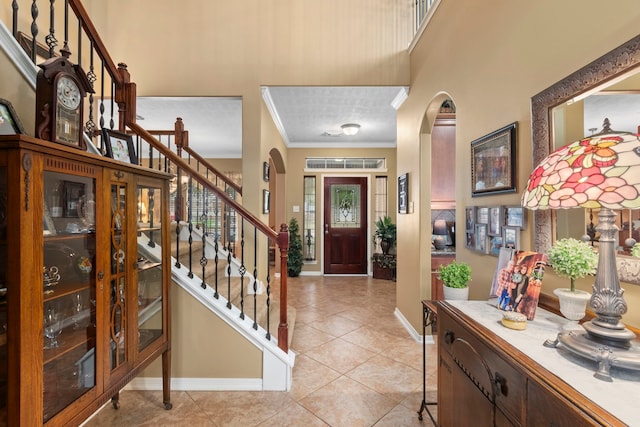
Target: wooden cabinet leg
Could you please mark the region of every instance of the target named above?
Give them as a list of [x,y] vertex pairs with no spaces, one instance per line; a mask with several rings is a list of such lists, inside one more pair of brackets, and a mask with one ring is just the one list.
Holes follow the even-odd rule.
[[120,408],[119,396],[119,392],[117,392],[111,399],[111,401],[113,408],[117,410],[118,409]]
[[170,401],[170,388],[171,374],[170,376],[171,368],[171,350],[169,349],[162,354],[162,364],[163,386],[163,401],[165,409],[168,410],[172,409],[172,404]]

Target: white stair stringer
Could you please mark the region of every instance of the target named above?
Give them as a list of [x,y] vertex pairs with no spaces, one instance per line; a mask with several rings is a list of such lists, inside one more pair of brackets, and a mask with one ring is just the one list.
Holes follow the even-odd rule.
[[[263,294],[265,291],[264,283],[260,280],[256,280],[250,272],[246,271],[243,276],[248,279],[246,294]],[[209,235],[205,235],[205,257],[212,262],[215,255],[215,241]],[[224,269],[225,277],[229,276],[234,277],[241,277],[240,270],[241,265],[239,260],[232,255],[230,265],[231,269],[230,274],[227,268]],[[179,237],[181,241],[188,241],[189,232],[187,222],[181,221]],[[229,251],[222,245],[218,245],[218,259],[226,262],[229,258]],[[191,236],[193,240],[202,241],[202,229],[196,227],[192,227]],[[174,221],[171,227],[175,227],[176,223]],[[256,284],[256,289],[254,293],[254,281]]]
[[[220,295],[218,299],[213,296],[213,290],[209,285],[205,290],[201,286],[201,279],[197,277],[189,278],[187,269],[174,267],[176,259],[171,256],[172,268],[172,278],[174,282],[216,315],[261,351],[263,355],[262,364],[263,375],[261,389],[267,391],[290,391],[292,380],[292,372],[295,361],[295,352],[289,350],[288,354],[279,349],[277,340],[272,330],[270,339],[265,338],[267,331],[259,325],[257,330],[253,328],[253,320],[245,315],[244,319],[240,319],[240,311],[237,307],[227,308],[227,299]],[[138,250],[149,259],[159,261],[161,256],[161,247],[156,244],[153,248],[148,245],[149,238],[143,234],[138,237]]]

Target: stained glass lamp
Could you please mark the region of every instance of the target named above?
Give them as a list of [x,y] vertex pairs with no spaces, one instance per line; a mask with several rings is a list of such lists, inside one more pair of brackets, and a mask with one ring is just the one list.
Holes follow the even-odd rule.
[[595,318],[583,324],[584,330],[560,332],[555,341],[551,340],[544,344],[555,347],[561,345],[573,353],[598,362],[598,368],[595,377],[612,382],[610,367],[618,367],[640,371],[640,349],[633,333],[619,321],[627,309],[617,272],[615,254],[615,238],[618,228],[615,224],[615,209],[640,209],[640,135],[610,130],[610,122],[605,118],[603,131],[560,148],[549,155],[532,172],[522,198],[522,205],[529,209],[553,209],[582,208],[599,209],[597,230],[600,234],[598,267],[589,305],[596,314]]

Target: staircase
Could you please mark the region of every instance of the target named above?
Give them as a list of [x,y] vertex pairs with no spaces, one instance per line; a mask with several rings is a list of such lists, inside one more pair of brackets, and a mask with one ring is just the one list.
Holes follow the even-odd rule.
[[[175,221],[171,224],[172,244],[172,281],[262,351],[262,390],[288,390],[291,385],[291,373],[295,358],[289,347],[295,310],[287,306],[287,274],[278,276],[269,263],[269,247],[274,246],[281,255],[279,263],[280,271],[286,272],[286,256],[288,248],[288,230],[284,223],[279,232],[272,230],[240,204],[242,189],[212,167],[200,156],[188,148],[187,134],[181,121],[176,122],[174,130],[166,133],[169,142],[162,142],[158,134],[146,130],[137,124],[135,107],[136,89],[125,64],[115,65],[80,0],[69,0],[62,3],[47,2],[39,18],[37,7],[20,7],[16,1],[3,3],[4,16],[12,15],[11,22],[0,22],[0,47],[15,65],[28,85],[35,89],[37,68],[34,64],[58,53],[62,44],[78,54],[69,58],[82,67],[96,92],[87,98],[88,107],[85,116],[84,137],[90,152],[105,153],[101,129],[106,126],[134,135],[139,165],[172,173],[177,177],[170,196],[171,214]],[[138,236],[138,247],[144,247],[149,258],[157,257],[161,248],[148,246],[150,236]],[[65,28],[53,28],[63,15]],[[70,39],[61,41],[55,37],[70,34]],[[183,159],[183,149],[189,158]]]

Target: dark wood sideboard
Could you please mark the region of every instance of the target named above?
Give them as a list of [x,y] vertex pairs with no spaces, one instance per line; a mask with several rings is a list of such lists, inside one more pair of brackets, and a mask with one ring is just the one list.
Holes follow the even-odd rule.
[[510,330],[500,325],[501,313],[485,301],[452,302],[440,301],[438,307],[438,425],[443,426],[565,426],[569,427],[599,425],[615,426],[640,424],[640,415],[631,398],[640,388],[640,378],[616,378],[610,383],[593,378],[590,365],[573,361],[559,350],[543,347],[544,337],[554,338],[554,328],[561,328],[565,319],[540,308],[533,322],[529,322],[525,331]]

